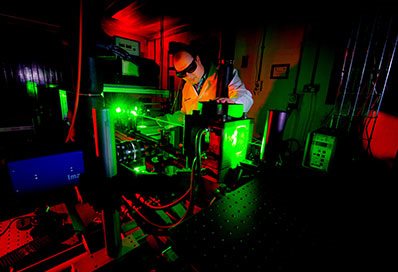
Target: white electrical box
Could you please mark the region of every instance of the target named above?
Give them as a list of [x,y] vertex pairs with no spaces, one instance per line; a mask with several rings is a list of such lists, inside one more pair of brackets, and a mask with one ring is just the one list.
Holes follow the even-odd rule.
[[310,168],[325,172],[328,172],[333,161],[335,153],[337,142],[337,136],[317,131],[308,134],[306,142],[302,164],[305,168]]
[[127,51],[130,54],[135,56],[139,56],[140,54],[140,42],[138,41],[133,40],[120,37],[115,37],[115,44],[120,47]]

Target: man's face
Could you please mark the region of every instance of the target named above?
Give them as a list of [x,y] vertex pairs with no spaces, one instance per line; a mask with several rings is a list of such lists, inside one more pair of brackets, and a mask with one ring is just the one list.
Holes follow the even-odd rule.
[[204,73],[204,68],[198,56],[195,59],[193,56],[186,52],[179,52],[174,56],[173,61],[174,67],[176,71],[176,75],[181,78],[190,83],[193,85],[198,83],[202,77]]

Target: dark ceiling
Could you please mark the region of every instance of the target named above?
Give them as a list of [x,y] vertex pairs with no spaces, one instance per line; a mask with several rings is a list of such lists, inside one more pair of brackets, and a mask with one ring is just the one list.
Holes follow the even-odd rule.
[[4,0],[0,2],[0,13],[2,17],[10,17],[10,21],[13,17],[15,20],[19,19],[23,20],[23,19],[46,23],[56,25],[58,25],[78,6],[74,4],[75,0],[67,1],[61,0],[63,1],[40,0],[34,1]]
[[[264,2],[252,0],[232,1],[204,0],[197,1],[179,0],[83,0],[90,14],[95,12],[100,13],[103,18],[109,18],[121,11],[134,5],[135,10],[141,19],[142,25],[151,24],[155,21],[165,17],[178,19],[174,24],[189,24],[195,29],[203,29],[221,26],[234,26],[264,23],[271,20],[278,20],[282,21],[297,18],[304,19],[320,18],[332,21],[341,20],[344,15],[350,16],[363,10],[373,12],[380,8],[384,1],[378,1],[377,6],[371,6],[360,3],[353,8],[348,7],[343,1],[337,0],[332,3],[318,3],[305,0],[292,2],[286,1],[268,1]],[[36,26],[45,28],[52,31],[57,31],[65,28],[73,31],[76,27],[76,22],[79,15],[79,8],[80,0],[1,0],[0,5],[0,24],[5,22],[9,25],[17,24],[32,27]],[[128,19],[122,23],[127,28],[135,29],[134,22]],[[142,33],[144,37],[150,34]],[[384,9],[390,11],[390,7]]]
[[[299,4],[282,3],[277,1],[262,3],[261,1],[249,0],[244,0],[239,2],[210,0],[191,1],[185,0],[87,0],[83,0],[89,8],[91,13],[94,9],[103,13],[104,17],[110,17],[133,3],[144,17],[152,20],[158,17],[165,16],[176,18],[195,25],[205,27],[223,24],[245,24],[252,21],[263,21],[270,17],[284,19],[289,14],[295,16],[300,16],[303,12],[308,15],[308,11],[304,9],[305,5],[301,0]],[[2,0],[0,3],[0,18],[9,20],[9,22],[16,21],[47,24],[50,26],[63,26],[69,24],[71,19],[78,16],[80,0],[37,0],[33,1],[25,0]],[[300,4],[301,9],[297,9]],[[263,14],[268,14],[265,18]]]
[[[38,0],[34,1],[16,0],[2,0],[0,3],[0,16],[4,18],[9,18],[9,20],[15,20],[19,19],[28,21],[33,21],[45,23],[51,25],[62,25],[67,23],[69,19],[79,13],[80,0]],[[95,9],[100,12],[105,16],[111,16],[133,3],[137,6],[142,14],[147,17],[157,17],[164,16],[192,18],[196,18],[205,11],[204,5],[211,1],[205,0],[201,0],[199,7],[189,7],[189,2],[180,0],[167,1],[151,0],[84,0],[91,13]],[[212,9],[209,8],[208,12],[212,13]],[[210,19],[207,15],[205,18]]]
[[[199,6],[195,7],[189,6],[190,2],[179,0],[169,1],[147,0],[82,0],[90,18],[94,18],[93,14],[99,15],[102,19],[109,20],[120,20],[123,25],[124,29],[130,28],[132,32],[138,28],[136,24],[136,18],[140,17],[140,22],[141,36],[148,37],[154,33],[145,33],[146,30],[141,27],[144,25],[151,25],[163,18],[171,18],[172,24],[188,24],[193,25],[197,24],[201,27],[210,26],[214,24],[224,13],[218,13],[217,8],[208,8],[209,0],[202,0]],[[38,0],[34,1],[16,0],[2,0],[0,3],[0,23],[5,23],[9,27],[16,26],[23,26],[29,28],[38,28],[56,32],[67,30],[68,31],[77,31],[80,6],[80,0]],[[113,16],[122,13],[122,18],[116,18]]]
[[[83,0],[85,9],[91,20],[98,19],[93,14],[98,15],[102,21],[107,21],[109,27],[123,31],[128,35],[138,35],[149,39],[158,34],[159,30],[158,26],[161,19],[165,21],[167,29],[179,29],[185,26],[189,26],[194,30],[204,31],[209,28],[215,28],[221,25],[238,24],[244,24],[255,19],[263,19],[259,15],[259,4],[252,0],[246,0],[244,5],[239,5],[208,0],[202,0],[196,3],[185,0],[175,0],[171,1],[163,0]],[[0,23],[5,23],[9,28],[16,25],[23,26],[28,29],[35,28],[44,29],[53,32],[76,32],[78,28],[78,22],[80,6],[80,0],[38,0],[34,1],[16,0],[1,0],[0,5]],[[136,24],[139,17],[139,25]],[[100,26],[100,20],[97,25]]]

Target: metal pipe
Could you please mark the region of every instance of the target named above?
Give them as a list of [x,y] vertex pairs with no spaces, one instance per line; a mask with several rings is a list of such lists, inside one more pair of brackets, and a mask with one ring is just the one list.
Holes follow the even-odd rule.
[[366,112],[366,116],[367,114],[368,116],[371,109],[371,105],[373,104],[373,98],[376,92],[376,88],[377,84],[380,74],[381,67],[383,62],[386,49],[391,30],[392,21],[393,21],[391,17],[389,24],[387,32],[386,37],[382,51],[381,56],[377,69],[376,79],[372,89],[371,96],[369,101],[368,108]]
[[[335,104],[336,105],[338,101],[337,100],[341,90],[342,85],[344,80],[345,70],[347,63],[346,64],[348,57],[349,51],[351,44],[351,40],[352,42],[351,35],[348,39],[347,45],[345,49],[343,61],[341,73],[340,78],[340,80],[337,88]],[[333,128],[333,124],[334,116],[333,116],[331,121],[330,128]],[[337,128],[338,121],[337,123],[336,121],[336,127],[334,128]]]
[[394,59],[397,45],[398,41],[398,33],[395,40],[395,42],[391,58],[390,59],[390,60],[387,72],[386,79],[385,79],[382,91],[380,99],[380,102],[377,109],[376,116],[377,116],[380,110],[381,102],[383,99],[386,87],[390,73],[392,64]]
[[348,130],[349,132],[356,112],[357,104],[358,106],[359,95],[361,92],[364,77],[366,68],[367,68],[368,62],[369,53],[371,49],[373,42],[374,33],[377,20],[376,18],[373,23],[372,28],[370,34],[369,41],[365,56],[364,62],[362,68],[361,75],[354,102],[354,105],[352,109],[348,126]]
[[338,117],[336,123],[336,129],[338,128],[342,114],[342,110],[345,100],[346,97],[348,84],[350,77],[352,69],[353,61],[355,56],[357,43],[361,26],[361,20],[358,25],[358,26],[354,43],[352,51],[351,58],[348,71],[347,78],[344,87],[342,100],[340,104],[340,107],[338,113]]

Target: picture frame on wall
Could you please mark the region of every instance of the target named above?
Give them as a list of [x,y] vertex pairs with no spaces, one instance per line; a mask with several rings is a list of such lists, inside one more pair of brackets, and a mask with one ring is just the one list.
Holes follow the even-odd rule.
[[289,75],[290,68],[290,64],[272,64],[271,69],[270,79],[287,79]]

